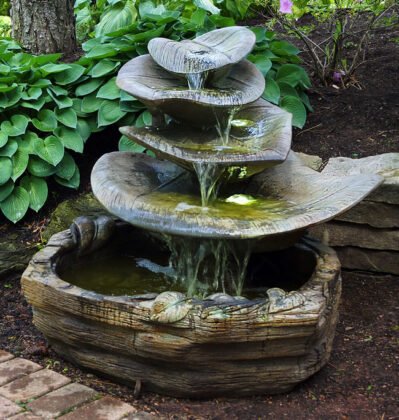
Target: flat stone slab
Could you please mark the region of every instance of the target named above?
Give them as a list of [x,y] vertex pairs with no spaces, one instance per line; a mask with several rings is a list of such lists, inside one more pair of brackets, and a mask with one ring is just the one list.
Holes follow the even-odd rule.
[[53,371],[45,369],[32,373],[0,387],[0,395],[1,395],[15,402],[18,401],[23,402],[32,398],[36,398],[61,387],[67,384],[71,381],[70,379]]
[[399,275],[399,252],[389,251],[381,251],[371,250],[354,247],[336,247],[335,249],[341,262],[343,268],[368,271],[398,275]]
[[10,353],[7,352],[3,350],[0,350],[0,363],[2,363],[3,362],[11,359],[15,357]]
[[60,417],[62,420],[86,420],[90,419],[101,420],[118,420],[123,418],[129,414],[138,411],[132,406],[109,396],[107,396],[99,400],[98,400],[79,408],[72,412]]
[[43,369],[40,365],[25,359],[17,358],[13,358],[13,359],[0,363],[0,387],[16,379],[21,377]]
[[11,401],[5,398],[0,396],[0,419],[4,419],[14,415],[22,411],[24,409],[23,408]]
[[374,192],[366,200],[381,202],[385,202],[391,204],[399,204],[399,153],[388,153],[359,159],[353,159],[341,157],[330,159],[322,173],[326,175],[337,176],[351,175],[372,174],[379,174],[385,178],[384,183]]
[[47,418],[54,418],[71,409],[95,398],[98,394],[97,392],[83,385],[75,383],[72,383],[67,385],[41,397],[27,405],[27,408],[37,415]]
[[325,242],[330,246],[335,247],[352,246],[369,249],[380,250],[385,250],[399,251],[399,229],[379,229],[359,224],[339,222],[331,222],[329,223],[313,227],[309,230],[310,235]]
[[364,200],[348,211],[336,217],[335,220],[350,222],[360,224],[366,224],[378,228],[395,228],[399,227],[399,205],[386,204],[381,202],[376,202]]

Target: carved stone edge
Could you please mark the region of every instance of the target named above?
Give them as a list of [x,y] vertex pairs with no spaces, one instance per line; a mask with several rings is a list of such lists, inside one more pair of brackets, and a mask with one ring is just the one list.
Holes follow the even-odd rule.
[[[260,325],[264,326],[277,320],[286,322],[291,326],[307,324],[312,325],[317,324],[320,313],[325,309],[323,305],[328,296],[328,285],[340,275],[340,264],[334,250],[309,238],[303,239],[301,245],[311,250],[316,254],[317,262],[313,275],[299,290],[287,293],[277,288],[269,289],[267,298],[250,300],[240,297],[222,296],[218,295],[201,300],[194,298],[189,298],[182,294],[174,292],[168,292],[175,300],[173,305],[164,305],[167,309],[176,304],[182,306],[176,311],[161,314],[159,310],[159,304],[165,293],[159,294],[148,294],[128,296],[109,296],[86,290],[73,285],[61,279],[56,271],[56,263],[64,254],[77,250],[78,245],[71,234],[71,230],[66,230],[52,236],[46,247],[34,255],[22,276],[22,287],[29,302],[30,298],[30,284],[35,283],[40,287],[51,288],[61,300],[56,302],[46,302],[50,305],[56,305],[58,309],[73,314],[83,311],[90,319],[92,306],[100,302],[107,307],[113,307],[129,311],[133,310],[142,322],[157,323],[173,323],[175,327],[184,328],[192,328],[193,323],[201,322],[205,320],[214,321],[220,319],[226,319],[239,321],[242,317],[251,313],[251,326]],[[72,299],[77,298],[81,304],[80,308],[69,306],[71,301],[65,303],[61,296],[68,296]],[[112,321],[117,325],[125,325],[126,320],[121,319]],[[123,228],[124,222],[116,222],[116,229]],[[34,307],[36,302],[30,302]]]

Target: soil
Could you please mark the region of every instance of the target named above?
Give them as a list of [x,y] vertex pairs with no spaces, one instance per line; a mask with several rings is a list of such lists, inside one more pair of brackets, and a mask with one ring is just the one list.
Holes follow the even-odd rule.
[[[63,360],[48,347],[46,341],[33,325],[31,309],[24,299],[19,284],[19,274],[10,274],[0,280],[0,348],[29,359],[60,372],[99,391],[116,396],[134,404],[141,410],[174,419],[226,419],[277,418],[300,419],[399,419],[399,302],[399,278],[391,276],[375,276],[363,273],[344,272],[341,314],[330,362],[318,373],[288,394],[236,399],[222,398],[198,401],[169,398],[145,392],[136,400],[131,390],[79,369]],[[372,40],[368,54],[368,61],[357,73],[357,87],[353,86],[348,89],[320,86],[316,80],[309,94],[315,112],[310,114],[305,128],[294,131],[293,150],[319,155],[324,159],[337,156],[360,157],[390,152],[399,152],[399,44],[393,41],[399,36],[398,28],[393,28],[390,33],[379,33]],[[62,200],[77,193],[51,185],[52,194],[46,211],[31,215],[16,227],[0,217],[0,235],[19,229],[22,244],[29,245],[40,241],[40,232],[47,223],[50,211]],[[97,135],[88,141],[85,155],[77,160],[82,172],[82,184],[78,193],[89,190],[89,175],[93,164],[102,153],[116,149],[118,136],[114,128]]]

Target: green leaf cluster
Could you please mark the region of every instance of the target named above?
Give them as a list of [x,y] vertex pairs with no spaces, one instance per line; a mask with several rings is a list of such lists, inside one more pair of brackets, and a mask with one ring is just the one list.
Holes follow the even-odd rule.
[[[75,153],[83,153],[85,143],[92,133],[99,131],[112,124],[145,126],[151,124],[151,115],[142,103],[116,86],[116,75],[122,65],[136,56],[147,53],[147,44],[152,38],[161,36],[177,40],[191,38],[217,28],[234,25],[236,21],[212,9],[212,5],[222,10],[221,2],[178,2],[180,7],[167,7],[168,3],[154,3],[148,0],[134,3],[135,13],[125,11],[126,1],[118,0],[103,0],[95,4],[103,11],[93,27],[93,37],[81,45],[85,54],[75,63],[59,63],[60,54],[34,56],[23,52],[17,44],[8,38],[0,40],[0,211],[13,223],[21,220],[29,208],[38,212],[47,200],[49,179],[69,188],[78,188],[80,180],[79,170],[74,159]],[[256,46],[249,59],[257,65],[266,78],[265,98],[293,113],[295,126],[302,126],[306,117],[305,107],[311,108],[304,90],[310,85],[309,78],[299,64],[298,51],[293,45],[277,39],[275,33],[261,28],[252,28],[257,38]],[[104,23],[106,15],[117,10],[127,18],[114,26]],[[121,150],[145,151],[122,136],[119,145]],[[86,0],[76,0],[75,6],[79,12],[87,6]],[[116,15],[112,14],[114,24],[117,19]]]

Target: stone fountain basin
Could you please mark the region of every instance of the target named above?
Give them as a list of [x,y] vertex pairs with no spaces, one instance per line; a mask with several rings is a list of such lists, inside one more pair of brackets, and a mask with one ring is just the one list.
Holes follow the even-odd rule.
[[[119,243],[124,249],[129,242],[139,248],[145,243],[141,231],[120,222],[111,230],[107,221],[108,228],[102,231],[101,224],[85,230],[80,228],[80,235],[72,235],[70,230],[54,235],[46,247],[34,256],[22,277],[22,285],[25,296],[33,308],[34,323],[44,334],[56,352],[74,363],[136,388],[181,397],[203,398],[223,395],[238,396],[285,392],[315,373],[326,363],[330,355],[337,318],[341,286],[339,261],[331,249],[309,239],[297,245],[290,251],[293,259],[279,258],[284,266],[291,266],[293,279],[298,278],[297,272],[306,273],[306,278],[297,289],[288,293],[278,288],[270,288],[263,298],[249,299],[218,294],[203,300],[187,298],[184,294],[176,292],[153,293],[112,296],[84,289],[64,280],[59,274],[67,267],[83,263],[96,252],[102,259],[108,248],[115,249],[109,243]],[[267,270],[263,273],[266,281],[269,277]]]
[[190,90],[186,79],[170,73],[161,67],[148,55],[142,55],[131,60],[120,69],[116,82],[119,87],[145,103],[151,112],[161,112],[169,115],[179,121],[184,121],[196,126],[214,126],[218,120],[226,118],[232,108],[238,107],[256,101],[262,94],[265,87],[265,79],[261,72],[247,59],[233,65],[228,75],[218,80],[212,81],[212,85],[202,89]]
[[172,124],[164,129],[151,128],[125,127],[120,128],[121,133],[134,141],[155,152],[159,157],[176,163],[186,169],[193,171],[195,164],[205,163],[219,167],[226,172],[225,178],[232,182],[249,177],[267,168],[285,161],[290,150],[292,132],[291,121],[292,115],[262,99],[242,108],[235,114],[233,122],[246,124],[247,126],[232,126],[227,144],[223,144],[219,134],[216,129],[201,130],[181,124]]
[[362,175],[338,177],[326,176],[305,166],[299,158],[292,152],[284,163],[265,170],[248,181],[241,184],[230,184],[222,193],[223,198],[239,193],[252,196],[258,200],[250,205],[241,205],[220,199],[208,207],[202,207],[199,196],[197,179],[191,174],[173,163],[157,160],[148,156],[126,152],[114,152],[101,157],[93,168],[91,180],[93,192],[110,213],[132,224],[149,230],[184,236],[220,239],[237,239],[264,238],[267,246],[273,247],[274,238],[299,233],[308,227],[330,219],[354,206],[382,182],[383,178],[377,175]]

